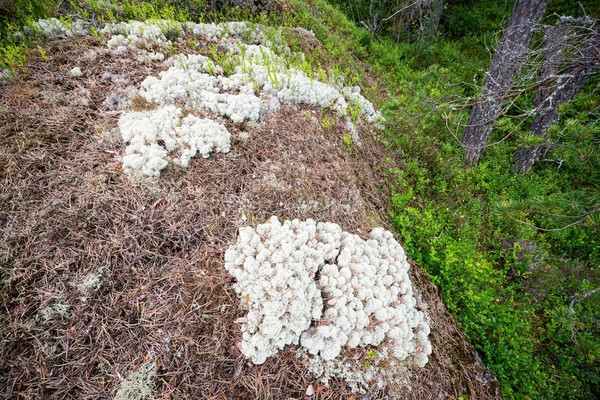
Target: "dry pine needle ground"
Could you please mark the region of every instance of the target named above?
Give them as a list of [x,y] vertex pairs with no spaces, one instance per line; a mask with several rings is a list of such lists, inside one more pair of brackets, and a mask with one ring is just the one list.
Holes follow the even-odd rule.
[[[45,43],[46,59],[32,53],[29,67],[19,79],[0,81],[0,392],[8,399],[113,398],[122,380],[147,360],[157,363],[154,398],[269,399],[302,398],[313,381],[291,349],[257,367],[248,363],[235,347],[242,337],[234,319],[244,316],[223,265],[223,252],[235,239],[239,224],[257,225],[275,214],[281,219],[307,218],[338,223],[345,230],[364,235],[376,226],[385,226],[389,194],[385,182],[388,155],[367,127],[361,130],[365,147],[350,151],[339,137],[345,134],[342,122],[325,131],[320,125],[322,111],[308,107],[285,106],[258,124],[227,125],[232,135],[232,152],[193,161],[189,169],[170,168],[157,183],[132,184],[120,170],[120,156],[125,149],[115,130],[119,114],[105,103],[107,96],[132,90],[147,76],[165,68],[162,64],[146,65],[109,54],[104,44],[90,37]],[[411,274],[416,289],[429,305],[434,353],[426,368],[412,370],[397,390],[401,399],[456,398],[464,394],[474,399],[499,398],[498,386],[446,310],[434,286],[414,263]],[[343,382],[332,382],[332,386],[313,395],[316,399],[336,399],[352,397]],[[71,78],[68,72],[77,65],[83,68],[83,78]],[[372,392],[374,399],[388,394]],[[86,290],[81,283],[92,277]]]

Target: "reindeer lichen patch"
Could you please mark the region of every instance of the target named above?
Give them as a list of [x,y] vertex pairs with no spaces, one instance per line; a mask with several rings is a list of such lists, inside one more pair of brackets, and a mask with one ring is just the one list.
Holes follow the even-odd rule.
[[139,171],[148,176],[159,176],[161,171],[171,163],[175,163],[185,168],[189,165],[189,160],[199,154],[206,158],[213,152],[220,152],[227,153],[230,149],[230,134],[224,126],[213,120],[204,118],[199,118],[191,114],[184,116],[181,109],[172,105],[168,105],[157,110],[138,112],[129,112],[120,117],[119,126],[123,140],[127,143],[126,154],[123,158],[123,167],[126,172]]
[[367,240],[343,231],[337,224],[295,220],[282,223],[274,216],[268,223],[259,225],[255,228],[241,227],[237,243],[229,248],[225,254],[225,268],[238,280],[234,287],[242,299],[242,304],[250,310],[242,326],[243,336],[241,351],[256,364],[261,364],[288,345],[299,345],[317,361],[311,363],[316,376],[347,378],[356,383],[358,388],[375,379],[382,382],[381,375],[368,367],[366,372],[349,365],[345,350],[372,346],[378,349],[371,357],[372,364],[385,363],[393,370],[402,369],[400,362],[410,358],[417,366],[424,367],[432,350],[428,337],[430,332],[428,317],[417,305],[408,273],[409,267],[404,251],[390,232],[380,228],[373,229]]
[[32,28],[26,27],[26,30],[40,34],[50,39],[53,39],[61,37],[67,37],[82,36],[89,33],[89,23],[82,20],[76,20],[68,24],[56,18],[52,18],[48,19],[41,19],[34,24]]
[[91,273],[87,275],[78,283],[75,286],[80,293],[84,295],[90,292],[99,288],[101,283],[101,274]]
[[44,321],[49,321],[56,318],[61,318],[67,316],[70,308],[70,305],[61,299],[57,299],[53,304],[46,307],[41,310],[40,313]]
[[136,370],[130,373],[127,379],[122,382],[119,389],[116,394],[115,400],[143,400],[151,396],[154,388],[154,378],[156,374],[156,364],[152,362],[147,362],[143,364]]
[[[224,55],[212,50],[211,57],[195,54],[179,54],[167,60],[169,69],[160,73],[158,77],[149,76],[141,84],[139,94],[145,101],[158,107],[145,115],[152,120],[150,114],[163,115],[166,107],[175,106],[196,113],[208,114],[207,118],[219,122],[225,118],[237,123],[261,121],[265,115],[265,110],[277,112],[280,104],[304,104],[322,108],[330,108],[337,112],[338,117],[343,118],[355,145],[361,146],[362,142],[355,124],[359,122],[378,123],[383,119],[371,103],[362,96],[358,87],[345,87],[332,76],[329,83],[316,79],[303,53],[293,53],[287,46],[280,31],[273,31],[261,25],[252,25],[242,22],[233,22],[221,24],[197,24],[163,20],[154,20],[143,22],[131,21],[127,23],[107,24],[101,32],[113,35],[107,44],[114,54],[125,55],[130,53],[139,61],[162,60],[162,53],[154,53],[151,48],[169,46],[170,40],[180,38],[186,33],[201,36],[208,40],[219,42],[227,50]],[[127,121],[140,115],[125,111],[120,120],[121,133],[128,147],[123,166],[126,173],[137,172],[151,176],[157,176],[172,163],[186,167],[189,160],[185,156],[180,164],[167,156],[172,150],[161,144],[165,139],[147,141],[143,135],[125,139],[131,135],[122,129]],[[192,135],[209,138],[212,133],[197,125]],[[192,156],[199,152],[193,144],[186,144],[186,148]],[[249,40],[250,44],[242,43],[243,38]],[[144,146],[130,145],[135,141]]]
[[71,77],[77,78],[75,77],[80,77],[84,74],[83,73],[80,67],[75,67],[71,69],[70,73]]

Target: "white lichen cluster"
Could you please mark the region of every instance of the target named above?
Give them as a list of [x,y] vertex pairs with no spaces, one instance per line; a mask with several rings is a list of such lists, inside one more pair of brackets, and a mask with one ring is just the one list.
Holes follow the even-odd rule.
[[[190,72],[178,85],[179,97],[185,97],[199,88],[188,83],[200,80],[200,90],[209,90],[217,93],[214,82],[207,82],[207,77],[201,77],[200,73],[216,75],[227,80],[220,86],[220,90],[240,91],[247,95],[253,94],[256,85],[258,90],[277,96],[284,104],[308,104],[323,108],[331,107],[338,112],[340,116],[349,116],[349,107],[359,108],[358,115],[370,123],[381,120],[381,116],[374,108],[372,104],[361,95],[359,87],[338,87],[322,82],[298,68],[290,65],[288,58],[303,60],[303,54],[292,53],[285,44],[281,34],[274,34],[261,25],[252,25],[245,22],[233,22],[218,24],[206,24],[184,23],[168,20],[149,20],[145,22],[131,21],[127,23],[108,24],[103,28],[102,33],[115,35],[108,42],[109,48],[124,51],[127,45],[138,46],[143,40],[161,44],[170,43],[170,38],[179,38],[188,33],[210,40],[221,40],[230,49],[225,61],[235,63],[235,73],[227,78],[221,77],[223,71],[214,60],[191,62],[186,66],[178,63],[159,80],[154,77],[151,81],[157,88],[155,92],[158,96],[172,96],[173,92],[162,94],[162,87],[167,87],[183,75],[182,69],[189,68]],[[244,45],[237,41],[226,40],[232,38],[245,38],[250,44]]]
[[65,302],[62,298],[58,298],[52,305],[47,306],[40,310],[40,314],[44,321],[49,321],[56,318],[61,318],[65,317],[69,314],[70,306],[69,304]]
[[[396,383],[399,381],[406,370],[406,366],[402,366],[398,360],[390,356],[387,347],[382,346],[376,351],[371,351],[365,356],[365,360],[352,357],[342,357],[339,359],[329,360],[325,360],[319,357],[307,357],[306,352],[301,351],[297,352],[297,357],[305,360],[305,364],[308,370],[313,376],[318,378],[319,383],[328,388],[331,379],[337,378],[345,381],[353,393],[367,393],[373,384],[379,389],[385,388],[388,384],[386,377],[391,375]],[[385,365],[385,369],[381,367]]]
[[251,43],[275,43],[267,40],[261,28],[245,22],[230,22],[217,24],[209,23],[178,22],[173,20],[153,19],[144,22],[134,21],[115,23],[108,23],[100,32],[111,36],[106,45],[116,54],[124,55],[130,53],[140,62],[160,61],[164,60],[164,53],[155,52],[151,49],[157,46],[166,50],[172,44],[172,40],[179,40],[187,34],[203,37],[206,40],[214,42],[231,38],[239,38],[243,36],[249,39]]
[[159,78],[149,77],[142,84],[140,93],[146,100],[160,104],[169,101],[178,100],[191,107],[209,110],[230,118],[235,122],[246,120],[257,121],[264,112],[262,103],[257,95],[261,93],[276,97],[284,104],[305,104],[323,108],[332,108],[342,117],[346,118],[353,137],[359,143],[358,132],[350,117],[350,106],[358,109],[357,118],[363,118],[368,122],[381,121],[381,116],[374,108],[372,104],[361,95],[359,87],[350,87],[339,90],[334,86],[310,77],[303,71],[295,67],[290,67],[285,58],[276,54],[271,48],[261,45],[230,45],[225,61],[235,65],[235,72],[228,77],[222,76],[223,70],[214,60],[198,55],[181,55],[168,60],[173,66],[168,70],[161,73]]
[[154,378],[156,374],[156,364],[153,362],[145,362],[134,371],[130,373],[127,379],[122,382],[115,396],[115,400],[143,400],[151,396],[154,389]]
[[[358,87],[344,88],[338,76],[321,76],[328,79],[330,84],[316,79],[302,53],[293,53],[286,44],[281,30],[243,22],[201,24],[157,19],[143,22],[135,21],[106,24],[100,33],[111,36],[106,45],[114,54],[129,55],[141,62],[164,61],[164,54],[158,49],[172,50],[173,41],[182,41],[186,35],[200,36],[205,40],[219,43],[226,51],[214,60],[201,55],[177,55],[166,61],[170,68],[156,77],[151,76],[142,82],[138,95],[157,107],[153,110],[144,112],[124,111],[119,122],[122,138],[127,144],[123,167],[126,173],[134,172],[156,177],[171,163],[186,167],[190,159],[199,153],[205,158],[212,152],[229,152],[229,134],[223,124],[225,117],[235,123],[260,121],[267,113],[278,111],[281,104],[305,104],[323,108],[330,108],[346,119],[346,126],[356,144],[360,146],[361,142],[355,122],[378,122],[382,118],[370,102],[361,95]],[[80,19],[68,25],[55,18],[39,21],[33,26],[35,30],[50,38],[89,34],[88,25]],[[125,100],[112,94],[102,103],[112,110],[122,110]],[[84,75],[79,66],[69,71],[72,78]],[[191,114],[182,116],[183,108]]]
[[[283,103],[308,104],[324,108],[330,107],[338,111],[339,115],[346,117],[348,127],[356,144],[360,146],[360,139],[357,131],[348,114],[349,107],[360,107],[360,114],[368,121],[374,121],[379,116],[370,103],[360,95],[358,88],[346,88],[346,97],[333,86],[310,78],[301,70],[287,67],[284,59],[273,52],[270,48],[260,45],[236,46],[230,48],[230,62],[237,62],[235,73],[227,77],[223,75],[223,69],[216,62],[202,55],[179,55],[167,60],[171,67],[167,70],[160,73],[158,77],[148,77],[142,83],[138,94],[148,102],[158,106],[157,110],[149,112],[163,113],[162,109],[168,105],[176,105],[191,110],[211,113],[212,116],[227,118],[236,123],[247,121],[259,121],[264,114],[265,105],[257,93],[266,94],[270,104],[274,98]],[[143,147],[140,142],[132,149],[128,149],[124,165],[126,172],[136,169],[147,175],[157,176],[170,163],[165,159],[168,149],[161,149],[156,141],[149,142],[145,139]],[[124,140],[132,136],[123,131],[123,124],[120,124]],[[121,119],[126,120],[131,118],[127,112]],[[131,162],[130,155],[135,155],[136,163]],[[184,157],[183,166],[187,166],[188,158]],[[139,118],[139,112],[133,118]],[[151,117],[145,113],[146,119]]]
[[80,77],[84,74],[83,73],[80,67],[73,67],[70,72],[70,76],[76,78],[76,77]]
[[48,19],[41,19],[34,23],[32,27],[25,27],[24,31],[28,32],[32,31],[42,35],[50,39],[53,39],[61,37],[66,37],[83,36],[89,34],[89,24],[82,20],[77,20],[67,24],[55,18]]
[[239,38],[243,36],[247,37],[251,43],[265,43],[267,39],[261,26],[252,24],[242,21],[235,21],[216,24],[214,23],[207,23],[181,22],[172,20],[156,19],[151,19],[144,22],[138,21],[134,21],[114,23],[107,23],[101,31],[101,33],[109,35],[120,35],[126,37],[133,36],[151,41],[157,43],[168,43],[172,40],[183,37],[188,34],[202,37],[213,42],[228,38]]
[[[357,117],[363,118],[368,122],[373,122],[381,120],[381,115],[375,111],[373,105],[360,94],[360,88],[356,86],[352,87],[340,88],[320,81],[303,70],[290,64],[286,58],[277,54],[272,48],[262,45],[238,45],[230,47],[230,58],[236,63],[235,74],[230,77],[233,81],[251,82],[258,86],[261,91],[278,97],[283,104],[305,104],[323,108],[331,108],[336,111],[340,117],[346,117],[352,123],[349,117],[350,113],[350,107],[358,108]],[[303,59],[303,55],[298,55],[299,59]]]
[[325,256],[335,253],[335,243],[341,235],[341,229],[325,224],[316,224],[313,220],[301,221],[297,220],[281,223],[274,216],[269,223],[260,225],[255,229],[248,227],[240,228],[239,237],[236,245],[229,248],[225,255],[225,268],[238,280],[235,289],[249,309],[243,329],[242,352],[256,364],[263,364],[267,357],[273,356],[287,345],[298,344],[302,333],[310,327],[312,320],[320,318],[323,304],[321,295],[314,277],[319,268],[325,261]]
[[110,35],[119,35],[128,38],[144,39],[154,42],[161,42],[165,43],[169,41],[167,35],[172,38],[180,37],[185,34],[179,22],[171,20],[163,20],[157,19],[155,20],[148,20],[144,22],[132,20],[128,22],[108,23],[100,30],[100,33]]
[[136,60],[143,63],[157,61],[164,61],[164,54],[160,52],[156,52],[152,50],[152,46],[153,42],[148,39],[139,37],[135,35],[129,35],[126,37],[122,35],[114,35],[107,43],[107,47],[112,50],[115,54],[124,55],[131,53]]
[[102,275],[100,270],[100,273],[91,273],[87,275],[77,283],[73,284],[82,295],[86,295],[90,292],[96,290],[100,287],[101,283],[101,279]]
[[201,55],[179,55],[168,60],[173,66],[166,71],[160,73],[160,77],[148,77],[142,82],[139,94],[147,101],[161,106],[176,102],[190,109],[206,111],[228,118],[237,123],[245,121],[258,121],[262,115],[262,104],[259,98],[253,94],[253,86],[235,77],[228,78],[221,75],[213,76],[206,72],[218,73],[222,72],[221,68],[213,63],[210,59]]
[[271,171],[265,173],[262,177],[262,184],[266,186],[269,190],[280,191],[286,191],[290,190],[294,187],[284,180],[278,178],[275,172]]
[[260,364],[287,345],[299,344],[312,355],[326,361],[333,360],[342,354],[344,348],[377,346],[385,342],[396,360],[404,360],[412,356],[417,365],[424,366],[432,349],[428,339],[429,329],[426,315],[417,309],[408,273],[409,265],[403,250],[390,233],[380,228],[373,229],[367,241],[343,231],[337,224],[294,220],[281,223],[273,216],[268,223],[259,225],[254,229],[250,227],[240,228],[238,241],[225,252],[225,267],[237,281],[234,287],[249,311],[243,330],[242,352],[255,363]]
[[[319,354],[324,360],[331,360],[339,355],[343,346],[351,348],[362,347],[369,345],[377,346],[386,340],[392,344],[395,357],[402,360],[415,355],[415,362],[422,366],[427,362],[427,355],[431,354],[431,345],[428,339],[429,327],[422,311],[417,310],[408,273],[409,266],[402,248],[395,240],[390,232],[376,227],[369,235],[369,240],[365,241],[358,236],[347,233],[342,234],[340,251],[335,263],[322,266],[319,286],[328,300],[326,309],[318,327],[314,327],[303,333],[302,344],[313,354]],[[417,352],[417,346],[421,347],[423,351]]]
[[[218,42],[228,50],[215,61],[200,55],[179,55],[166,60],[171,67],[156,77],[149,77],[142,83],[139,94],[149,102],[157,105],[156,115],[164,115],[166,106],[174,106],[198,113],[205,113],[219,125],[225,117],[236,123],[261,120],[267,111],[278,110],[280,104],[303,104],[335,110],[340,118],[345,118],[346,127],[356,145],[362,145],[356,124],[363,121],[378,124],[383,120],[371,103],[362,96],[358,87],[344,87],[337,76],[320,76],[330,83],[317,80],[302,53],[293,53],[286,44],[281,30],[244,22],[211,23],[207,24],[155,19],[143,22],[137,21],[107,23],[99,33],[111,36],[106,45],[114,54],[130,55],[140,62],[164,61],[165,55],[157,49],[171,50],[174,41],[182,41],[186,35],[198,36],[208,41]],[[195,151],[194,146],[207,147],[207,143],[189,144],[195,140],[176,140],[180,147],[162,146],[163,138],[142,142],[127,131],[121,131],[124,140],[134,142],[133,147],[129,144],[123,165],[126,172],[136,171],[146,175],[156,176],[172,162],[168,154],[181,151],[181,157],[172,161],[186,167],[192,154],[208,155],[201,150]],[[50,38],[83,35],[89,33],[88,24],[81,20],[68,24],[53,18],[39,21],[33,26],[35,30]],[[179,131],[173,133],[175,137],[186,136],[192,128],[203,128],[209,131],[192,133],[191,137],[203,136],[208,142],[215,141],[216,151],[228,152],[228,145],[221,143],[221,136],[209,138],[211,133],[224,133],[205,119],[203,123],[187,120],[182,125],[183,134]],[[139,119],[144,122],[153,118],[148,114],[125,112],[119,126],[128,126],[129,121]],[[82,75],[81,69],[77,67],[70,72],[74,78]],[[109,100],[107,106],[113,110],[121,107]],[[147,137],[152,138],[162,129],[154,129]],[[226,64],[227,75],[219,63]]]
[[182,109],[172,105],[166,105],[155,110],[136,112],[127,112],[119,119],[119,128],[123,139],[127,144],[126,153],[123,159],[124,172],[139,171],[148,176],[156,176],[172,162],[185,168],[189,165],[189,161],[198,154],[206,158],[213,152],[227,153],[230,149],[230,134],[224,126],[210,119],[200,118],[191,114],[184,116]]

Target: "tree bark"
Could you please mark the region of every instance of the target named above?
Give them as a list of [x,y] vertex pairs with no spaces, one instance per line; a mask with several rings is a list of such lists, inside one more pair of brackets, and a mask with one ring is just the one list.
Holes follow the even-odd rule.
[[521,68],[524,58],[527,53],[535,27],[542,17],[549,0],[517,0],[508,23],[503,33],[503,37],[497,49],[489,70],[484,80],[484,88],[481,101],[472,109],[469,119],[462,136],[461,143],[466,150],[465,159],[467,165],[472,166],[477,164],[484,151],[492,129],[495,122],[499,116],[504,98],[511,87],[516,74]]
[[[564,50],[567,44],[567,36],[569,28],[566,24],[560,24],[547,27],[543,42],[543,49],[544,59],[540,76],[540,81],[544,82],[557,76],[561,64],[564,58]],[[554,84],[544,84],[537,90],[534,105],[536,108],[540,107],[546,98],[551,94],[554,89]]]
[[[559,24],[555,26],[550,26],[546,28],[543,44],[544,59],[540,76],[540,81],[543,82],[550,80],[558,74],[560,64],[563,59],[563,51],[566,45],[566,38],[569,27],[565,24]],[[550,113],[551,101],[545,101],[549,99],[555,87],[554,82],[539,86],[541,87],[537,90],[534,102],[534,106],[537,112],[534,122],[530,126],[529,130],[535,134],[541,135],[541,132],[536,132],[536,127],[541,128],[543,123],[539,117],[543,114]],[[516,151],[514,157],[516,173],[527,173],[539,155],[541,149],[540,145],[527,148],[519,147]]]
[[[539,104],[535,118],[530,126],[529,131],[538,136],[544,136],[546,128],[558,122],[559,118],[556,109],[563,103],[572,101],[584,86],[588,77],[594,73],[600,61],[600,35],[596,34],[592,37],[581,51],[567,73],[558,77],[556,87],[552,90],[552,86],[539,90],[536,94],[536,100]],[[544,146],[539,145],[526,148],[518,148],[514,156],[516,173],[526,174],[538,159]],[[555,58],[556,54],[551,56]]]

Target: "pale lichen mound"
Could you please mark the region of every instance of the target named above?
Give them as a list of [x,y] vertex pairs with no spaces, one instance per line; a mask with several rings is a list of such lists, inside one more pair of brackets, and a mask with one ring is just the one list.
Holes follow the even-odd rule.
[[[99,32],[111,36],[106,45],[114,55],[130,56],[143,63],[164,61],[164,52],[171,51],[175,42],[182,42],[186,35],[202,36],[207,41],[218,42],[227,52],[220,55],[210,51],[215,60],[197,54],[177,55],[167,60],[169,69],[160,73],[158,77],[150,76],[143,81],[138,94],[148,102],[157,106],[155,110],[144,112],[124,112],[119,123],[122,137],[127,143],[126,154],[123,159],[123,168],[126,173],[139,173],[150,176],[158,176],[171,163],[187,166],[190,158],[199,153],[206,157],[210,152],[204,151],[211,146],[217,151],[227,152],[229,148],[222,139],[225,135],[221,119],[226,118],[235,123],[261,121],[266,109],[278,109],[279,104],[304,104],[333,110],[343,119],[352,139],[357,146],[363,145],[356,125],[362,122],[373,123],[379,128],[383,119],[370,102],[361,95],[359,86],[344,87],[339,75],[328,76],[320,69],[318,74],[306,60],[304,54],[292,52],[286,44],[281,29],[243,22],[212,23],[206,24],[157,19],[133,21],[106,24]],[[89,25],[80,19],[70,24],[53,18],[39,21],[25,31],[34,31],[51,38],[89,34]],[[168,106],[188,110],[193,114],[183,117],[168,118],[161,124]],[[83,73],[79,66],[70,70],[73,78],[81,77]],[[147,133],[133,127],[135,120],[147,128]],[[195,118],[194,113],[209,114],[203,119]],[[109,108],[115,108],[109,98],[105,102]],[[179,158],[170,156],[172,152],[180,153]],[[155,120],[159,127],[149,127]],[[169,141],[177,145],[161,145]]]
[[390,354],[396,362],[412,358],[415,364],[423,366],[427,363],[431,348],[427,315],[416,309],[417,304],[408,274],[409,266],[402,248],[390,232],[376,227],[366,241],[357,236],[342,231],[338,224],[294,220],[281,223],[275,216],[268,223],[259,225],[254,229],[250,227],[240,228],[238,241],[225,252],[225,267],[236,279],[235,289],[249,311],[243,329],[242,353],[259,365],[289,344],[298,344],[314,357],[324,361],[341,359],[345,348],[378,346],[385,342],[385,350],[382,354]]
[[[371,103],[362,96],[358,87],[344,87],[333,77],[329,77],[330,83],[317,80],[302,53],[293,53],[286,45],[280,32],[275,32],[266,27],[239,22],[219,24],[199,24],[162,20],[151,20],[144,22],[131,21],[127,23],[107,24],[101,33],[114,35],[106,43],[115,55],[131,55],[141,62],[162,61],[164,54],[152,50],[157,46],[166,50],[173,40],[180,40],[186,34],[200,35],[208,40],[219,41],[228,51],[219,57],[220,64],[208,57],[196,54],[176,55],[166,61],[170,68],[160,73],[158,77],[149,76],[142,83],[138,94],[149,103],[158,106],[155,112],[162,114],[162,109],[167,106],[175,106],[197,112],[208,113],[207,117],[219,121],[224,117],[235,123],[262,120],[267,106],[274,102],[288,104],[305,104],[334,110],[345,123],[355,144],[361,146],[361,140],[355,124],[362,121],[380,123],[382,119]],[[170,163],[164,150],[150,142],[133,152],[129,149],[123,164],[126,173],[135,172],[157,177]],[[124,113],[121,120],[130,119],[129,113]],[[241,38],[248,40],[250,44],[243,44]],[[226,75],[223,66],[228,67]],[[129,135],[122,131],[122,137]],[[181,165],[188,165],[186,160]]]
[[212,41],[216,41],[222,38],[231,37],[239,37],[244,34],[248,34],[252,41],[263,42],[265,39],[258,25],[250,24],[243,21],[235,21],[216,24],[209,23],[180,22],[175,20],[155,19],[150,19],[143,22],[132,20],[128,22],[107,23],[100,33],[115,35],[130,36],[134,36],[155,42],[170,42],[168,40],[183,37],[187,32],[198,36],[202,36]]
[[[126,37],[122,35],[114,35],[107,43],[108,48],[112,50],[114,54],[121,55],[131,54],[138,61],[143,63],[157,61],[164,61],[164,54],[160,52],[156,52],[152,50],[153,44],[156,43],[146,39],[140,38],[134,35],[130,35]],[[159,42],[161,48],[167,50],[168,46],[167,43]]]
[[230,149],[230,134],[224,126],[212,120],[199,118],[191,114],[184,116],[181,109],[171,104],[151,111],[125,113],[119,120],[119,127],[123,140],[127,143],[126,154],[123,158],[123,167],[125,172],[140,171],[145,175],[156,176],[172,162],[186,168],[189,164],[189,160],[199,154],[206,158],[213,152],[227,153]]
[[[210,70],[213,74],[222,70],[208,58],[201,55],[180,55],[168,60],[173,66],[166,71],[160,73],[160,78],[148,77],[141,84],[140,95],[149,102],[161,105],[179,102],[191,109],[211,112],[224,117],[230,118],[233,122],[240,123],[245,120],[256,121],[260,119],[262,114],[262,104],[258,97],[254,96],[253,86],[240,80],[236,81],[222,76],[213,76],[205,72]],[[233,95],[232,91],[239,92]]]
[[[408,273],[409,266],[402,248],[394,239],[392,233],[376,227],[369,235],[370,239],[365,241],[358,236],[343,232],[340,251],[335,264],[324,265],[321,270],[319,285],[328,300],[326,309],[318,327],[314,327],[303,333],[302,344],[312,354],[320,354],[323,359],[330,360],[339,355],[343,346],[353,348],[371,345],[378,346],[386,339],[392,344],[395,357],[401,360],[422,353],[415,360],[418,365],[427,363],[427,355],[431,354],[431,345],[427,338],[430,331],[423,312],[417,310]],[[423,348],[422,352],[417,352],[417,344]]]
[[335,253],[341,230],[336,225],[316,224],[313,220],[301,221],[297,220],[281,223],[274,216],[268,224],[259,225],[256,230],[249,227],[241,228],[236,246],[229,247],[225,255],[226,269],[238,280],[234,288],[244,302],[248,304],[249,310],[243,329],[242,352],[256,364],[263,364],[267,357],[273,356],[287,345],[298,344],[302,333],[310,327],[312,319],[320,319],[323,305],[320,291],[314,278],[320,266],[324,264],[326,256]]
[[122,382],[115,396],[115,400],[143,400],[151,396],[154,388],[154,379],[156,372],[156,364],[152,362],[146,362],[138,367],[138,369],[130,373],[127,379]]
[[26,27],[25,31],[30,31],[32,30],[50,39],[53,39],[61,37],[67,37],[82,36],[89,33],[89,26],[90,24],[82,20],[76,20],[70,23],[65,23],[55,18],[51,18],[49,19],[41,19],[34,23],[32,27]]
[[80,77],[84,74],[83,73],[80,67],[75,67],[71,69],[70,73],[71,77],[77,78],[75,77]]
[[360,94],[359,86],[344,87],[323,82],[299,68],[290,63],[288,58],[304,60],[304,54],[292,54],[288,51],[281,55],[268,46],[262,45],[238,45],[229,47],[229,59],[236,65],[235,72],[230,78],[236,81],[251,82],[257,85],[261,91],[278,97],[283,104],[305,104],[323,108],[331,108],[337,112],[339,117],[345,117],[348,123],[355,127],[350,115],[350,108],[354,108],[358,111],[356,117],[362,117],[368,122],[376,122],[382,120],[381,114],[374,109],[373,105]]

